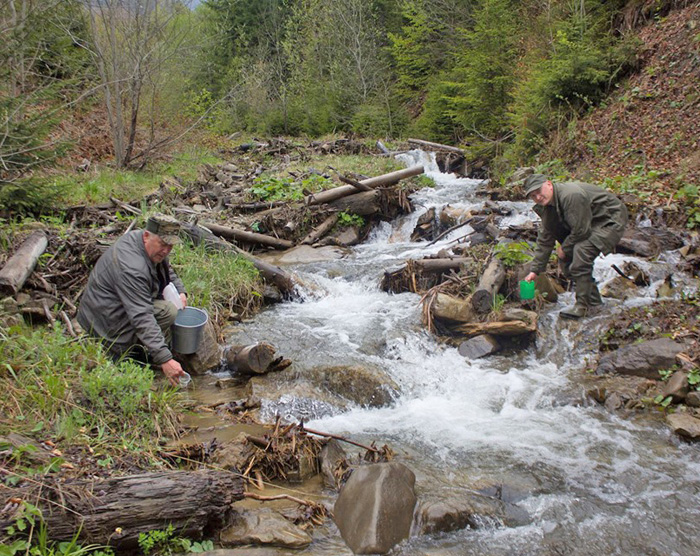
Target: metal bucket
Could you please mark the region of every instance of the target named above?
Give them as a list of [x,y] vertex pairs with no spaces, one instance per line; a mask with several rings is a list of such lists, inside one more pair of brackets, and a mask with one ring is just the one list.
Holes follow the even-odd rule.
[[186,307],[179,311],[172,327],[172,345],[173,351],[182,354],[191,354],[196,352],[203,335],[203,331],[208,319],[208,314],[203,310],[193,307]]

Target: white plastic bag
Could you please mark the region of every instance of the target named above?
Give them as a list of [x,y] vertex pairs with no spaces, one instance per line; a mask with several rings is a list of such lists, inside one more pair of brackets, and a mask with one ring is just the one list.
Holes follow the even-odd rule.
[[177,309],[179,310],[183,309],[183,303],[179,293],[175,285],[171,282],[164,288],[163,293],[163,298],[168,301],[174,304]]

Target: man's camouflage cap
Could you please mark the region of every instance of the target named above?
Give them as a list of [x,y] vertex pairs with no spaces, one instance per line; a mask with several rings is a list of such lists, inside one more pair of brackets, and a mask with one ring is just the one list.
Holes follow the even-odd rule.
[[161,214],[154,214],[149,217],[146,226],[146,230],[159,236],[162,241],[168,244],[173,245],[180,242],[179,232],[181,227],[179,221],[172,216]]
[[544,175],[540,174],[532,174],[526,178],[524,183],[525,195],[527,197],[532,193],[540,188],[548,179]]

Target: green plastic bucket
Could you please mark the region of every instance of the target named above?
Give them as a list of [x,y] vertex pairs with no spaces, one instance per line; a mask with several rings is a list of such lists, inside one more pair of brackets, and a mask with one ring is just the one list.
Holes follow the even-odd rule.
[[522,280],[519,282],[520,292],[520,300],[529,300],[535,298],[535,281],[528,281]]

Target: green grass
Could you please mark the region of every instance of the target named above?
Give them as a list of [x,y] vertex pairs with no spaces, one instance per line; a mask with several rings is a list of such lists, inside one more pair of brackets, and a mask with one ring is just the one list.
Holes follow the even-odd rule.
[[242,257],[221,252],[206,251],[203,246],[195,247],[188,243],[182,243],[175,246],[170,256],[171,264],[187,288],[189,305],[207,309],[215,320],[227,320],[234,312],[246,317],[261,305],[263,284],[259,273],[250,261]]
[[330,168],[334,169],[342,175],[353,173],[373,177],[405,168],[403,164],[391,157],[385,157],[362,155],[318,155],[313,156],[307,160],[294,162],[283,170],[271,175],[279,177],[287,176],[289,171],[298,174],[314,169],[334,175]]
[[[104,353],[100,343],[86,337],[75,339],[66,336],[60,326],[34,328],[23,325],[0,329],[0,388],[4,394],[0,400],[0,437],[13,432],[39,440],[52,439],[58,445],[62,443],[86,448],[106,465],[126,454],[147,464],[153,461],[160,437],[178,435],[173,415],[179,410],[179,393],[162,380],[159,371],[155,373],[150,367],[141,367],[130,361],[115,363]],[[21,476],[48,471],[25,465],[20,450],[13,458],[15,468]]]
[[191,146],[185,150],[173,156],[170,161],[158,163],[142,171],[126,170],[116,170],[108,168],[102,168],[82,174],[72,174],[55,177],[49,181],[53,188],[62,192],[61,201],[67,205],[86,203],[97,204],[109,201],[111,196],[126,201],[133,201],[141,198],[157,189],[165,177],[176,176],[184,183],[194,180],[201,165],[206,163],[217,164],[223,161],[205,149]]

